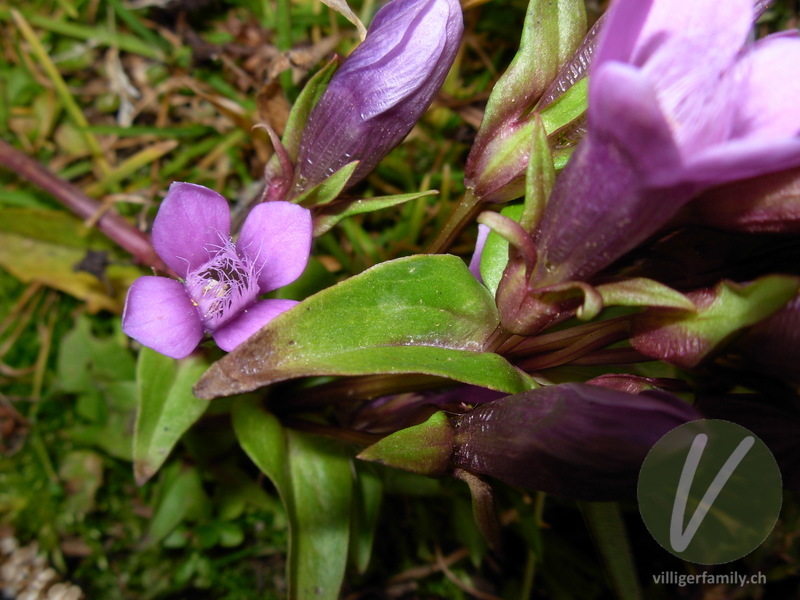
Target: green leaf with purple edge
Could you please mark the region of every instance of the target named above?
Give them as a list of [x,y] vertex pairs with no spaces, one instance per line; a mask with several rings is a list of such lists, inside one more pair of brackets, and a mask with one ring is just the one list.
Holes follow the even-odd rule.
[[134,472],[137,484],[142,486],[163,464],[171,450],[193,423],[203,415],[209,403],[194,396],[192,387],[209,365],[196,355],[177,361],[145,347],[140,352],[137,366],[138,406],[133,444]]
[[588,78],[582,78],[539,113],[541,117],[546,130],[550,134],[566,126],[580,118],[586,112],[588,105]]
[[631,345],[644,354],[670,363],[683,368],[692,368],[719,351],[729,339],[741,330],[763,320],[782,307],[796,295],[800,283],[796,277],[777,275],[769,275],[747,284],[723,281],[713,288],[692,292],[687,295],[697,307],[697,313],[678,312],[667,309],[651,309],[633,317]]
[[283,134],[282,143],[292,161],[296,161],[303,132],[310,113],[324,92],[331,78],[338,67],[338,59],[333,59],[328,63],[307,82],[291,109]]
[[[481,256],[480,267],[481,276],[486,286],[494,297],[504,270],[508,262],[508,242],[492,230],[488,236]],[[519,222],[524,210],[523,204],[513,204],[503,208],[500,214]]]
[[696,307],[688,297],[673,289],[656,281],[645,278],[632,278],[619,281],[597,285],[595,289],[602,298],[604,306],[652,307],[668,308],[696,313]]
[[293,600],[336,600],[344,577],[349,545],[352,484],[350,457],[341,446],[330,440],[284,428],[276,417],[261,407],[257,399],[248,398],[237,401],[232,414],[234,430],[242,447],[251,459],[275,486],[287,511],[290,525],[290,534],[287,571],[289,586],[289,598]]
[[429,191],[385,196],[348,201],[326,206],[321,212],[314,217],[314,237],[319,237],[328,231],[340,221],[355,215],[367,213],[398,205],[416,199],[431,195],[439,194],[434,189]]
[[292,198],[292,202],[296,203],[308,208],[327,204],[336,199],[342,191],[358,166],[358,161],[353,161],[332,174],[326,179],[309,190],[298,196]]
[[528,3],[519,49],[508,69],[497,82],[488,101],[482,129],[495,129],[512,116],[517,116],[535,103],[558,74],[560,68],[574,53],[586,32],[586,13],[584,3],[578,0],[563,0],[559,2],[551,2],[547,0],[533,0]]
[[313,375],[359,375],[393,373],[425,373],[512,393],[534,388],[532,380],[498,355],[482,352],[483,344],[498,324],[497,310],[490,294],[473,276],[459,258],[447,255],[418,255],[385,262],[310,297],[269,323],[247,341],[212,366],[194,388],[199,397],[210,398],[250,391],[278,381]]

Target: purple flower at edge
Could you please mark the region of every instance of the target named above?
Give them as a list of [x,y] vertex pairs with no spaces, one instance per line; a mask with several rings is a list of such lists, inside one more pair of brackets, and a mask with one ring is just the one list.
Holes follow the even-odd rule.
[[161,205],[153,226],[153,243],[156,253],[183,281],[146,275],[135,281],[129,290],[123,314],[123,331],[144,345],[173,358],[183,358],[193,351],[208,331],[223,350],[231,351],[276,316],[298,303],[291,300],[258,300],[258,296],[293,282],[304,270],[310,254],[312,227],[310,212],[305,208],[286,202],[271,202],[259,204],[248,214],[236,243],[230,238],[230,211],[227,201],[219,194],[202,186],[186,183],[173,183]]
[[537,243],[540,259],[533,282],[538,286],[589,277],[655,233],[694,195],[710,187],[800,165],[800,112],[795,105],[800,94],[800,40],[795,32],[773,35],[751,44],[748,39],[754,13],[752,0],[618,0],[610,9],[590,73],[588,133],[558,181],[539,227]]
[[372,171],[380,160],[405,137],[426,110],[441,87],[457,54],[463,30],[463,18],[458,0],[392,0],[377,12],[368,30],[366,39],[341,65],[311,113],[302,136],[296,173],[296,192],[313,187],[347,164],[356,160],[361,161],[348,184],[353,185]]

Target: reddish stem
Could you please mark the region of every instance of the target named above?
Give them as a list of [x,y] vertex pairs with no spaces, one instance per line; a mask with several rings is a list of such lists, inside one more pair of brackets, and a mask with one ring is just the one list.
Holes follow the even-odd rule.
[[[0,163],[51,195],[80,218],[86,220],[92,218],[103,209],[102,204],[85,195],[79,188],[67,181],[60,178],[35,160],[0,140]],[[96,221],[97,228],[122,248],[131,254],[136,261],[168,274],[173,273],[157,255],[148,236],[115,212],[108,211]]]

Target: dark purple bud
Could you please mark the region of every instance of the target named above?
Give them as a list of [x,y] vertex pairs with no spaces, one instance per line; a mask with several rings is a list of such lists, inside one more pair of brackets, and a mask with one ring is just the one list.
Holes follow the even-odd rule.
[[632,499],[635,495],[638,472],[649,450],[665,433],[682,424],[700,418],[695,410],[674,396],[662,393],[631,394],[584,384],[564,384],[538,389],[501,399],[481,406],[455,420],[455,451],[451,466],[479,474],[488,475],[514,485],[571,498],[596,501]]
[[654,379],[641,376],[626,374],[616,374],[612,373],[599,376],[586,382],[589,384],[627,393],[637,394],[655,389]]
[[361,162],[347,185],[352,185],[366,176],[389,151],[401,142],[428,107],[439,90],[456,56],[463,29],[462,13],[458,0],[392,0],[375,15],[364,42],[344,61],[310,115],[303,134],[295,174],[294,196],[316,185],[347,164],[357,160]]

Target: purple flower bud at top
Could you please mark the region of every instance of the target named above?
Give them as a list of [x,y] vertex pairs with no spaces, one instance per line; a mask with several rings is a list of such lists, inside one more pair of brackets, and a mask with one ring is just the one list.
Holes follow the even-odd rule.
[[657,232],[694,195],[713,186],[800,166],[800,111],[796,111],[796,99],[800,93],[800,40],[795,33],[774,35],[753,43],[748,42],[754,14],[753,0],[617,0],[610,9],[590,70],[587,135],[557,182],[539,228],[537,245],[541,259],[533,283],[539,286],[589,277]]
[[195,349],[206,332],[211,333],[220,348],[229,351],[244,341],[274,317],[295,305],[296,301],[279,299],[257,300],[259,295],[291,283],[304,271],[310,252],[312,228],[310,212],[305,208],[286,202],[266,202],[258,205],[248,214],[236,243],[230,238],[230,214],[228,204],[222,196],[202,186],[185,183],[174,183],[161,205],[153,227],[153,245],[159,256],[184,282],[163,277],[145,276],[136,280],[129,290],[122,319],[124,332],[144,345],[173,358],[183,358]]
[[538,389],[487,403],[455,420],[455,450],[451,465],[478,474],[488,475],[514,485],[571,498],[598,501],[630,499],[634,497],[639,469],[652,446],[667,432],[683,423],[698,419],[699,414],[678,398],[665,393],[632,394],[585,384],[562,384]]
[[365,41],[344,61],[311,113],[303,133],[295,173],[295,187],[292,193],[297,194],[321,182],[348,163],[359,161],[359,165],[348,184],[352,185],[364,178],[391,149],[401,142],[428,107],[441,87],[457,53],[463,29],[462,12],[458,0],[392,0],[377,12],[369,28]]

